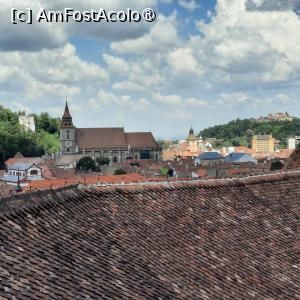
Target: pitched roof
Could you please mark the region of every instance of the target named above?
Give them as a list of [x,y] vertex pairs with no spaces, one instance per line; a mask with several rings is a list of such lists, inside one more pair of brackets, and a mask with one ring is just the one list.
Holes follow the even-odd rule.
[[159,186],[150,188],[97,190],[72,188],[68,190],[43,192],[15,197],[13,201],[6,199],[0,200],[0,210],[10,204],[20,208],[16,211],[10,211],[0,217],[0,278],[0,297],[8,298],[65,299],[214,299],[299,299],[299,263],[300,257],[299,226],[300,173],[252,178],[245,180],[212,181],[179,185]]
[[220,153],[216,152],[205,152],[198,156],[198,159],[205,160],[211,160],[218,159],[222,159],[223,157]]
[[16,156],[14,157],[9,159],[5,161],[5,165],[8,167],[14,164],[18,163],[22,163],[26,164],[28,163],[35,164],[39,165],[43,163],[43,159],[39,157],[16,157]]
[[66,100],[65,107],[63,117],[63,118],[67,118],[68,119],[72,118],[70,113],[69,110],[68,104]]
[[78,147],[82,149],[92,148],[99,149],[127,149],[127,145],[124,130],[123,128],[76,128],[76,142]]
[[15,163],[11,165],[10,164],[9,169],[14,170],[25,171],[32,167],[35,164],[31,163]]
[[257,160],[250,156],[249,154],[245,153],[234,152],[225,157],[224,161],[229,163],[240,162],[250,162],[257,163]]
[[126,133],[126,139],[127,143],[132,149],[137,148],[159,148],[159,146],[155,140],[151,132],[134,132],[130,133]]
[[24,158],[23,154],[19,152],[17,152],[14,156],[14,158]]

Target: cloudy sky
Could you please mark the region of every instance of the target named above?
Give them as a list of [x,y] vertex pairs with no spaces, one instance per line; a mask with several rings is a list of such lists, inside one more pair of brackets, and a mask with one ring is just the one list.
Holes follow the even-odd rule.
[[[0,104],[15,110],[25,110],[29,113],[46,111],[55,116],[62,116],[65,96],[68,95],[70,108],[76,127],[104,127],[125,126],[126,131],[152,131],[157,138],[184,137],[192,124],[197,132],[206,127],[238,118],[255,117],[271,112],[284,111],[300,117],[299,85],[300,81],[300,0],[102,0],[25,0],[21,1],[0,0]],[[24,8],[58,10],[68,7],[82,11],[103,7],[109,10],[134,9],[141,11],[148,6],[157,11],[157,20],[153,23],[82,23],[54,24],[38,23],[13,25],[10,20],[12,7],[20,9]]]

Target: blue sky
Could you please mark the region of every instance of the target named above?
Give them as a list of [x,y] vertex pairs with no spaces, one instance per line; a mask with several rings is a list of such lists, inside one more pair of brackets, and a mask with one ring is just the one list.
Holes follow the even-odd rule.
[[[271,112],[286,111],[295,116],[300,116],[299,93],[300,63],[300,27],[299,14],[300,0],[141,0],[137,1],[103,0],[72,1],[68,0],[41,0],[11,1],[0,0],[0,104],[16,110],[25,110],[29,113],[46,111],[55,116],[62,116],[65,96],[68,96],[70,108],[76,127],[110,127],[125,126],[126,131],[152,131],[157,138],[178,138],[186,135],[191,125],[198,131],[209,126],[223,123],[238,118],[257,117]],[[57,11],[69,7],[80,11],[94,9],[121,10],[129,8],[141,11],[148,6],[156,10],[157,18],[156,22],[95,24],[71,23],[44,24],[39,23],[14,25],[9,21],[12,7],[19,9],[30,7],[35,13],[41,8]]]

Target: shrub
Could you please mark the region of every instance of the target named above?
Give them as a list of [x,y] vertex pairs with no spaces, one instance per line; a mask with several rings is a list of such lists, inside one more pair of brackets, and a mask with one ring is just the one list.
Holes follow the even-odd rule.
[[272,163],[270,168],[272,172],[273,171],[281,170],[283,167],[284,166],[282,162],[278,160],[279,161],[276,161]]
[[121,169],[117,169],[116,171],[115,169],[114,175],[124,175],[128,173],[124,170],[122,169]]
[[96,157],[96,162],[100,165],[109,165],[110,163],[110,159],[106,157],[98,157],[97,159]]
[[76,170],[80,171],[84,171],[86,172],[90,171],[94,171],[96,170],[96,166],[95,162],[92,157],[87,156],[83,156],[77,163],[76,166]]

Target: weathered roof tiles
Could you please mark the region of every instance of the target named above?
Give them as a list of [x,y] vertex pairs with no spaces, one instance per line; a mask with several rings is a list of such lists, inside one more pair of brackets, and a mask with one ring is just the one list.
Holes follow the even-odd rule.
[[[300,299],[299,277],[300,261],[299,225],[300,174],[295,174],[258,177],[242,180],[215,181],[131,189],[121,188],[111,188],[106,190],[73,188],[25,195],[11,199],[18,208],[7,212],[0,217],[0,298],[9,299],[123,299]],[[23,201],[23,205],[16,205],[18,201]]]

